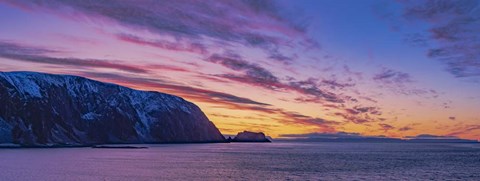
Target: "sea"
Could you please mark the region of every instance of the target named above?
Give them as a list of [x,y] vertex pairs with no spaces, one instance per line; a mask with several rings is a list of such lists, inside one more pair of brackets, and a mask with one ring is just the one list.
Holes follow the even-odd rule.
[[13,180],[30,180],[34,181],[49,180],[57,180],[61,181],[72,180],[102,181],[107,180],[369,180],[480,180],[480,144],[448,143],[312,143],[290,142],[276,142],[272,143],[228,143],[206,144],[169,144],[147,145],[148,149],[104,148],[20,148],[0,149],[0,180],[4,181]]

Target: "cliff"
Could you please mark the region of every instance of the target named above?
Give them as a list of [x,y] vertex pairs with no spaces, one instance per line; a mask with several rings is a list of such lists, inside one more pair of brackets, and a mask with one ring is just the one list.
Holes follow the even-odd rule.
[[29,72],[14,72],[4,73],[0,72],[0,143],[13,143],[28,146],[56,146],[60,145],[73,146],[113,143],[169,143],[202,142],[225,142],[224,138],[215,126],[196,105],[179,97],[157,92],[148,92],[135,90],[117,85],[95,81],[80,77],[64,75],[57,75]]

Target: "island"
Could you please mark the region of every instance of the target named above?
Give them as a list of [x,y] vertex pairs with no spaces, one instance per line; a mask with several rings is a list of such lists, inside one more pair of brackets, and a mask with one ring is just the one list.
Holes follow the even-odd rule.
[[242,131],[244,132],[239,132],[233,139],[231,138],[227,139],[227,141],[232,142],[271,142],[271,140],[267,138],[263,132],[258,132]]

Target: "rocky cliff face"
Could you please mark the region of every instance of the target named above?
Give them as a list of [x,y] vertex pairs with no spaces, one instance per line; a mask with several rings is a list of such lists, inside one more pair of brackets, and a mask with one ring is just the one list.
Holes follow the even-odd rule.
[[139,91],[116,85],[90,80],[82,77],[25,72],[16,72],[4,73],[0,72],[0,143],[14,143],[29,146],[68,145],[83,145],[113,143],[166,143],[189,142],[224,142],[224,138],[215,126],[196,105],[178,97],[162,93]]

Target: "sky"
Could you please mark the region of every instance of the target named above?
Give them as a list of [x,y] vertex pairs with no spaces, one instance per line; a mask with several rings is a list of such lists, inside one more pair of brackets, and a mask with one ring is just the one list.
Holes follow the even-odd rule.
[[76,75],[142,90],[157,91],[180,96],[198,105],[224,134],[234,134],[243,130],[260,131],[275,138],[291,135],[333,134],[337,133],[370,136],[384,136],[398,138],[406,138],[418,135],[436,135],[480,140],[480,1],[462,0],[400,0],[396,1],[376,0],[277,0],[200,1],[190,0],[160,1],[152,0],[88,0],[82,1],[66,0],[0,0],[0,71],[34,71],[47,73]]

